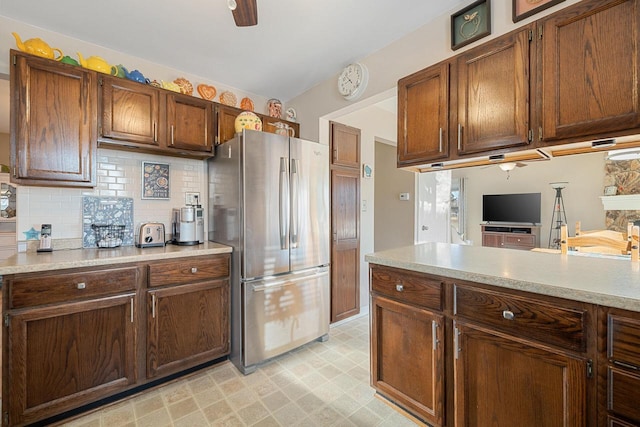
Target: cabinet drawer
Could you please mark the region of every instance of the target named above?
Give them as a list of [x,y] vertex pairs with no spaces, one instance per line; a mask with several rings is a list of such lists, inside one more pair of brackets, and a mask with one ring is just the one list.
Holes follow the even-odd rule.
[[564,348],[582,352],[586,351],[585,330],[585,311],[555,306],[546,302],[529,299],[481,289],[473,289],[463,286],[455,285],[454,315],[464,317],[494,327],[515,336],[529,338]]
[[613,361],[619,361],[640,368],[640,321],[610,314],[608,317],[608,358]]
[[535,246],[536,240],[534,235],[522,234],[518,234],[514,235],[504,235],[504,244],[511,246],[520,246],[531,247]]
[[229,276],[229,255],[186,258],[182,258],[174,261],[153,263],[149,265],[149,286],[159,286],[190,283],[198,281],[225,277]]
[[636,422],[640,422],[640,405],[637,404],[640,402],[640,376],[632,374],[610,367],[608,374],[608,410],[613,412],[618,415],[631,419]]
[[440,280],[422,275],[384,268],[372,268],[371,277],[371,285],[372,291],[385,295],[400,301],[438,310],[442,310],[442,294],[443,284]]
[[112,269],[74,273],[29,275],[25,277],[19,275],[9,278],[8,282],[9,290],[10,308],[17,308],[63,302],[68,302],[111,295],[135,289],[138,278],[138,267],[126,267],[124,268]]

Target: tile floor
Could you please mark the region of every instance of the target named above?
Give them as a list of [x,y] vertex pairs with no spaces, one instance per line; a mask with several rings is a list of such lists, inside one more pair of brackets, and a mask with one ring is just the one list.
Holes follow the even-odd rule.
[[74,427],[163,426],[187,427],[208,426],[387,426],[392,427],[415,426],[416,424],[375,397],[373,389],[369,385],[369,335],[368,316],[363,316],[331,328],[329,341],[323,343],[313,342],[265,364],[248,376],[244,376],[229,362],[206,369],[188,377],[86,415],[63,425]]

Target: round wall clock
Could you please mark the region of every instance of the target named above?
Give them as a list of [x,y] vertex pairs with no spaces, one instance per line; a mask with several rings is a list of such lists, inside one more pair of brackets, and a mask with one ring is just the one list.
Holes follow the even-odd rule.
[[346,66],[338,77],[337,85],[339,93],[347,100],[353,100],[358,98],[365,91],[368,81],[368,70],[363,64],[357,63],[353,63]]

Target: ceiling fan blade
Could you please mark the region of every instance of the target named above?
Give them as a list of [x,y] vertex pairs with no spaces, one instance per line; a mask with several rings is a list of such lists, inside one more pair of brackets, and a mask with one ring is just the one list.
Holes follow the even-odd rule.
[[236,9],[232,11],[233,15],[236,25],[240,27],[251,26],[257,25],[258,18],[257,17],[257,0],[236,0],[237,5]]

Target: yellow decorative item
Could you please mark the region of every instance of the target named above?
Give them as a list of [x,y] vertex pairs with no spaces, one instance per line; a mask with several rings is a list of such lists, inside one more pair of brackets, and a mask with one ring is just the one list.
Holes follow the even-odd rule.
[[252,130],[261,131],[262,129],[262,121],[257,115],[252,112],[248,111],[244,111],[237,116],[235,120],[235,132],[238,133],[242,132],[243,129],[248,129]]
[[117,67],[110,65],[107,61],[102,58],[98,56],[92,56],[86,59],[78,52],[77,53],[80,65],[85,68],[106,74],[113,75],[118,75],[118,71]]
[[180,93],[181,92],[180,87],[179,85],[173,82],[169,82],[161,80],[162,89],[163,88],[172,91]]
[[[17,33],[13,32],[12,34],[15,38],[18,49],[24,52],[34,55],[50,59],[53,59],[58,61],[62,59],[64,55],[60,49],[56,48],[52,48],[45,42],[39,38],[33,38],[22,42],[20,37]],[[55,57],[55,52],[59,53],[58,54],[58,58]]]

